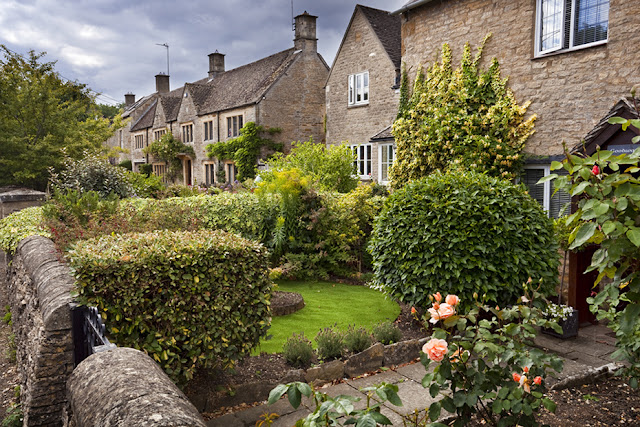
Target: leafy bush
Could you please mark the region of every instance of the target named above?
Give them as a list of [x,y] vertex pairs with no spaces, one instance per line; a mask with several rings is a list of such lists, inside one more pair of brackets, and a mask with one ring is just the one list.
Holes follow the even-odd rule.
[[[167,132],[158,140],[154,141],[147,147],[142,150],[147,154],[150,154],[161,161],[166,162],[168,167],[167,174],[167,180],[172,181],[182,169],[182,160],[177,156],[182,153],[195,155],[193,147],[184,143],[173,136],[172,132]],[[144,172],[148,175],[152,174],[152,164],[143,164],[140,169],[142,172],[145,167]]]
[[377,325],[375,325],[372,331],[372,334],[376,341],[386,345],[398,342],[402,339],[402,333],[396,325],[391,322],[382,322]]
[[0,220],[0,250],[12,255],[17,248],[18,243],[25,238],[34,235],[38,235],[46,237],[52,237],[46,229],[44,225],[44,218],[42,214],[42,207],[29,207],[14,213]]
[[542,291],[548,294],[553,290],[558,276],[559,254],[552,223],[538,203],[527,194],[524,186],[474,172],[452,172],[445,174],[437,172],[424,179],[411,183],[391,195],[375,223],[370,249],[373,257],[375,286],[396,298],[423,309],[429,303],[429,296],[438,290],[459,295],[463,301],[473,301],[473,294],[486,294],[488,301],[504,306],[515,302],[522,284],[530,277],[542,278]]
[[304,333],[298,334],[293,333],[292,337],[288,338],[283,346],[283,354],[287,363],[293,367],[302,368],[309,366],[313,353],[312,343],[304,336]]
[[156,360],[170,377],[179,382],[191,379],[196,370],[216,365],[227,368],[244,356],[248,355],[266,333],[270,316],[269,303],[271,283],[268,278],[266,253],[261,245],[222,231],[201,230],[196,232],[177,232],[165,231],[109,236],[78,242],[68,256],[69,264],[75,277],[79,303],[98,307],[107,325],[110,337],[119,345],[132,347],[144,351]]
[[312,139],[305,142],[294,142],[289,154],[276,153],[267,163],[269,169],[260,173],[261,179],[268,182],[275,178],[274,171],[282,171],[292,169],[297,169],[305,176],[309,177],[314,184],[319,190],[346,193],[356,188],[359,180],[356,176],[354,168],[354,154],[350,147],[344,144],[338,145],[331,145],[327,147],[323,144],[314,143]]
[[132,171],[132,161],[127,159],[128,160],[124,160],[117,165],[120,167],[122,167],[130,171]]
[[0,425],[2,427],[22,427],[24,418],[21,405],[19,404],[11,404],[6,411],[6,415],[2,421]]
[[344,335],[344,343],[348,351],[352,353],[358,353],[363,351],[372,345],[372,341],[371,335],[365,328],[361,327],[356,328],[355,325],[349,325]]
[[51,183],[53,187],[61,192],[72,190],[77,191],[81,193],[93,191],[97,193],[103,198],[113,194],[120,198],[128,198],[132,191],[127,175],[127,171],[120,167],[111,165],[107,160],[95,155],[85,153],[84,157],[79,160],[65,159],[65,168],[59,173],[52,172],[51,179]]
[[317,354],[320,359],[325,361],[340,358],[342,355],[345,347],[343,334],[332,327],[327,327],[319,331],[316,336],[315,339],[317,347]]
[[161,178],[153,174],[147,175],[140,173],[130,172],[126,174],[132,189],[131,195],[135,197],[148,198],[159,198],[165,188]]
[[[524,119],[529,102],[519,107],[511,90],[507,88],[507,79],[501,78],[499,65],[495,57],[487,71],[481,71],[478,67],[488,35],[472,59],[470,44],[465,44],[460,68],[452,67],[451,50],[447,44],[443,45],[441,62],[434,63],[427,71],[426,76],[419,69],[411,98],[400,106],[398,118],[393,125],[393,132],[397,146],[395,163],[390,171],[391,184],[397,188],[412,180],[418,179],[438,170],[443,172],[451,168],[462,168],[508,179],[516,178],[524,160],[520,153],[533,130],[535,115]],[[409,80],[404,79],[405,86]]]

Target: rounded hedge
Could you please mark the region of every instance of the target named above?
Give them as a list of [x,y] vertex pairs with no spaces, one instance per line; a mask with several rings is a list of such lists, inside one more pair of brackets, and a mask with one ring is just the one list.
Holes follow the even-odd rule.
[[457,294],[468,308],[476,291],[481,298],[485,293],[488,300],[500,305],[513,304],[522,293],[522,285],[530,276],[536,281],[542,278],[542,292],[550,293],[557,282],[559,259],[553,224],[539,204],[528,195],[524,186],[474,172],[452,172],[444,174],[437,172],[427,177],[409,184],[389,197],[376,221],[369,249],[373,258],[375,286],[396,298],[419,307],[429,306],[429,295],[436,292]]

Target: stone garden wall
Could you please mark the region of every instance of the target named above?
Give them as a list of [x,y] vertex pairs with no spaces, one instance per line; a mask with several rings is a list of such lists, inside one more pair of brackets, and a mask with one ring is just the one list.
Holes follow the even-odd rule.
[[59,262],[55,247],[50,240],[39,236],[33,236],[21,241],[14,256],[9,260],[6,285],[16,343],[16,356],[21,389],[21,403],[24,415],[24,426],[60,426],[73,425],[78,427],[115,425],[138,426],[205,426],[198,412],[153,360],[137,350],[120,348],[92,355],[75,368],[71,310],[74,304],[71,294],[74,282],[67,266]]

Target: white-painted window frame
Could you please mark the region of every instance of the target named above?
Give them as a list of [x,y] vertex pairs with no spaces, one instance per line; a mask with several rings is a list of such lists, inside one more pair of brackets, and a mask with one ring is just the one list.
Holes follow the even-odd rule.
[[363,180],[368,180],[372,179],[372,165],[373,157],[372,153],[373,149],[373,144],[369,143],[364,144],[355,144],[350,146],[356,157],[354,161],[354,165],[356,168],[356,176]]
[[[384,185],[388,185],[389,181],[388,176],[388,172],[389,168],[395,160],[396,148],[394,143],[379,143],[378,146],[378,182]],[[385,162],[383,160],[383,156],[386,150],[387,156],[390,148],[392,153],[392,159],[390,163],[389,161]],[[387,167],[387,179],[383,179],[383,173],[385,164]]]
[[[368,70],[363,72],[349,75],[348,80],[348,105],[365,105],[369,103],[370,83]],[[357,99],[359,95],[361,99]]]

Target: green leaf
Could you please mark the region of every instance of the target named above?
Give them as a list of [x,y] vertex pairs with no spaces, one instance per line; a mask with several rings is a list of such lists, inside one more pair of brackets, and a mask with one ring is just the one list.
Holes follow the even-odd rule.
[[376,423],[383,425],[392,425],[392,422],[384,415],[379,412],[375,411],[371,411],[373,412],[369,412],[369,413]]
[[551,164],[550,169],[553,170],[558,170],[563,168],[563,163],[561,162],[556,161],[552,161]]
[[556,403],[551,400],[547,398],[543,398],[542,400],[543,406],[550,412],[554,414],[557,406]]
[[431,397],[435,398],[438,394],[440,390],[440,388],[437,383],[432,383],[430,387],[429,386],[429,390]]
[[572,243],[568,249],[574,249],[581,246],[589,240],[593,235],[596,229],[596,223],[591,222],[581,224],[576,233],[576,235]]
[[541,178],[540,178],[536,184],[542,184],[546,182],[550,181],[557,178],[559,176],[556,174],[550,174]]
[[291,405],[294,409],[298,408],[301,402],[301,394],[300,390],[296,387],[290,387],[287,393],[288,399]]
[[451,398],[447,396],[443,398],[440,402],[443,409],[450,413],[456,413],[456,406]]
[[640,247],[640,229],[636,227],[629,227],[628,231],[626,233],[627,238],[637,247]]
[[608,119],[608,121],[609,124],[626,124],[628,120],[621,117],[615,116]]
[[280,399],[283,394],[287,391],[288,387],[288,386],[284,384],[280,384],[270,391],[268,400],[268,404],[270,405],[274,403]]
[[435,421],[440,417],[441,411],[441,404],[438,402],[433,402],[429,407],[429,417],[431,421]]
[[453,396],[453,403],[454,403],[456,407],[461,407],[466,404],[467,400],[467,397],[465,392],[461,391],[456,391]]
[[582,181],[584,182],[581,182],[573,188],[571,192],[571,196],[575,196],[580,194],[584,192],[584,191],[590,184],[590,182],[586,181]]
[[632,333],[635,329],[637,324],[640,320],[640,304],[631,304],[626,306],[620,317],[620,331],[627,335]]

